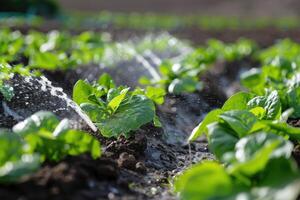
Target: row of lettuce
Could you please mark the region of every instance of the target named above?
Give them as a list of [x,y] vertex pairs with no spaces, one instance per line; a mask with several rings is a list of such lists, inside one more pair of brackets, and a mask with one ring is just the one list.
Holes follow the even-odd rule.
[[292,153],[294,148],[299,148],[300,136],[300,129],[292,126],[288,123],[293,119],[298,120],[300,116],[299,111],[300,101],[299,56],[300,45],[287,40],[285,40],[265,50],[258,55],[262,64],[261,68],[254,68],[242,74],[241,83],[249,92],[241,92],[234,95],[226,101],[222,108],[214,110],[207,114],[203,121],[195,129],[188,140],[193,141],[202,135],[206,134],[210,151],[215,155],[216,161],[207,161],[193,166],[177,177],[174,183],[175,191],[179,192],[181,198],[189,200],[195,199],[199,200],[224,199],[276,199],[294,200],[299,198],[300,188],[300,170],[295,161]]
[[[108,67],[114,66],[121,61],[134,59],[136,55],[142,56],[147,52],[151,51],[161,53],[180,51],[180,49],[186,49],[188,45],[167,34],[163,34],[156,37],[146,37],[137,41],[119,42],[111,42],[109,34],[101,34],[93,32],[86,32],[76,35],[72,35],[67,32],[52,31],[47,33],[33,31],[26,34],[23,34],[18,31],[12,31],[8,29],[2,29],[0,32],[0,62],[4,65],[8,63],[15,66],[13,70],[17,69],[24,71],[24,67],[29,70],[65,71],[74,69],[78,67],[87,66],[93,64]],[[164,60],[156,66],[154,66],[160,75],[159,78],[140,77],[140,84],[148,86],[159,87],[171,93],[192,92],[197,90],[201,90],[202,86],[199,76],[205,72],[211,65],[220,60],[224,60],[228,61],[239,60],[253,54],[258,47],[253,41],[242,39],[234,43],[225,44],[217,40],[209,40],[206,45],[193,50],[192,52],[176,61],[169,59]],[[171,43],[175,43],[175,45],[170,46]]]
[[[181,15],[181,16],[169,14],[145,13],[133,13],[111,12],[104,11],[96,14],[76,13],[66,13],[56,17],[56,21],[58,24],[73,30],[84,29],[106,29],[108,28],[146,30],[183,30],[189,28],[198,28],[208,30],[240,29],[255,29],[270,27],[281,29],[292,29],[299,28],[299,19],[296,17],[286,17],[272,18],[268,17],[256,19],[252,18],[242,19],[239,17],[209,16],[193,14],[191,15]],[[21,27],[23,26],[40,27],[48,22],[43,18],[32,14],[26,15],[14,13],[13,17],[10,13],[2,13],[0,16],[0,24],[4,27]]]

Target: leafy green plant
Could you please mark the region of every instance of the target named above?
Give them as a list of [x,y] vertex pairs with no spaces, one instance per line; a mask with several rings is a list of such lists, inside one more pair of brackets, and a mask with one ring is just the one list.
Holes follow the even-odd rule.
[[[222,108],[211,111],[204,119],[194,130],[189,139],[191,141],[205,133],[208,139],[208,145],[210,150],[223,165],[216,162],[206,162],[193,166],[175,179],[174,187],[176,192],[180,194],[181,198],[189,200],[194,199],[238,199],[242,196],[246,199],[280,199],[284,196],[285,199],[295,200],[299,196],[300,178],[300,171],[292,157],[293,144],[291,141],[299,144],[300,138],[300,129],[289,126],[286,121],[293,111],[293,108],[281,113],[282,109],[278,91],[273,91],[263,96],[256,96],[250,93],[241,92],[234,95],[226,101]],[[203,181],[207,185],[202,189],[198,187]],[[285,193],[288,189],[289,193]]]
[[25,43],[23,35],[18,31],[15,31],[13,32],[8,29],[3,29],[1,30],[0,31],[0,56],[1,54],[0,62],[11,62],[17,60],[18,60],[19,56],[21,55],[24,44]]
[[258,53],[257,56],[259,58],[263,65],[261,68],[254,68],[246,72],[241,75],[241,84],[252,92],[260,96],[264,95],[267,91],[277,90],[279,95],[283,110],[290,108],[294,108],[294,112],[291,117],[294,118],[299,118],[300,115],[299,110],[300,101],[299,100],[299,69],[300,59],[299,55],[300,51],[300,45],[289,40],[283,40],[271,47]]
[[[300,178],[299,170],[291,157],[291,153],[293,149],[293,144],[280,135],[275,134],[271,132],[257,131],[251,133],[250,129],[254,126],[254,114],[251,118],[250,122],[247,120],[240,120],[235,117],[240,117],[241,112],[234,117],[225,118],[224,115],[233,115],[232,111],[228,111],[232,113],[225,113],[220,117],[220,121],[208,125],[208,130],[209,148],[224,165],[215,162],[209,163],[206,162],[192,167],[181,175],[175,181],[175,191],[180,193],[181,198],[189,200],[192,199],[238,199],[241,195],[248,199],[281,199],[282,196],[287,199],[295,200],[299,194]],[[243,128],[237,128],[239,123],[245,124],[248,121],[247,133]],[[198,187],[204,182],[206,183],[204,188]],[[290,191],[286,195],[286,190]],[[252,116],[249,112],[247,115]]]
[[242,29],[246,30],[267,27],[291,29],[299,27],[298,21],[298,17],[262,18],[255,18],[247,19],[238,17],[218,16],[207,16],[199,14],[177,15],[150,13],[138,13],[112,12],[105,11],[95,14],[73,14],[64,20],[64,25],[71,28],[84,27],[94,27],[102,28],[113,27],[142,30],[170,30],[194,28],[198,28],[206,30]]
[[[242,180],[230,171],[230,167],[226,167],[216,162],[206,162],[198,164],[185,171],[185,172],[176,179],[174,186],[177,193],[178,191],[182,200],[209,200],[213,199],[224,200],[237,200],[241,198],[248,200],[278,200],[282,199],[293,200],[297,199],[299,192],[300,180],[299,171],[296,167],[294,161],[280,157],[276,159],[272,159],[267,162],[264,169],[257,172],[249,178],[243,178]],[[265,154],[260,153],[257,157],[266,160],[270,158]],[[248,169],[252,169],[250,165]],[[248,166],[249,162],[245,165]]]
[[18,123],[13,127],[12,132],[8,130],[0,129],[0,142],[2,150],[0,154],[0,183],[9,183],[18,181],[22,177],[30,174],[37,170],[42,162],[47,161],[58,161],[67,156],[74,156],[85,153],[90,153],[94,159],[98,158],[101,154],[101,149],[100,144],[97,140],[87,133],[69,128],[69,123],[67,119],[61,121],[53,114],[49,112],[41,111],[34,114],[22,122]]
[[59,121],[57,117],[53,113],[41,111],[34,114],[22,122],[19,123],[13,127],[13,132],[17,134],[23,138],[27,143],[30,152],[36,152],[40,154],[43,159],[58,161],[69,155],[73,156],[85,153],[90,153],[94,159],[101,155],[101,150],[99,142],[90,135],[86,133],[81,131],[75,130],[69,128],[69,121],[66,119]]
[[6,83],[9,79],[13,78],[14,75],[17,74],[24,76],[30,75],[31,74],[29,70],[22,67],[24,66],[20,65],[16,66],[13,67],[6,63],[0,63],[0,92],[7,101],[10,101],[13,97],[14,96],[13,87]]
[[66,70],[74,67],[75,66],[92,63],[99,62],[102,56],[103,52],[103,36],[90,32],[86,32],[79,34],[81,35],[72,36],[68,33],[64,32],[52,31],[47,34],[43,34],[38,32],[31,32],[30,34],[26,35],[27,47],[24,53],[29,59],[29,67],[34,68],[39,68],[49,70]]
[[[220,121],[220,122],[225,123],[235,131],[237,135],[243,135],[263,129],[267,129],[269,131],[273,131],[282,134],[286,134],[293,138],[300,133],[300,129],[294,128],[290,126],[286,123],[287,118],[294,112],[292,108],[282,113],[282,109],[280,100],[277,91],[274,91],[269,94],[264,96],[256,96],[250,93],[241,92],[234,95],[227,100],[221,109],[217,109],[210,112],[203,120],[193,131],[189,139],[191,141],[192,141],[199,137],[204,133],[208,133],[207,126],[212,123]],[[276,130],[271,130],[276,127]],[[285,131],[279,131],[280,129]]]
[[[298,66],[300,49],[298,44],[285,40],[257,54],[263,64],[263,68],[254,68],[242,74],[241,81],[244,86],[249,89],[252,93],[241,92],[234,95],[226,101],[222,108],[211,111],[193,131],[189,139],[193,141],[204,133],[207,137],[210,150],[222,164],[214,162],[199,164],[186,171],[175,180],[175,191],[179,192],[183,199],[254,199],[285,199],[296,200],[299,194],[300,182],[300,171],[292,157],[293,143],[298,144],[300,140],[300,129],[290,126],[287,122],[288,118],[299,118],[298,108],[299,102]],[[200,185],[202,181],[207,183],[205,190],[193,186]]]
[[[109,75],[103,74],[96,83],[90,84],[86,81],[80,80],[75,84],[73,91],[73,99],[88,115],[100,130],[101,134],[107,137],[119,137],[121,134],[127,137],[130,135],[130,131],[136,130],[141,126],[154,120],[155,120],[155,106],[152,100],[147,97],[147,93],[142,95],[142,90],[130,91],[128,87],[121,86],[117,87]],[[160,94],[156,96],[152,88],[152,91],[148,90],[148,96],[153,97],[155,101],[162,101]]]
[[203,85],[202,83],[197,76],[197,74],[201,72],[199,71],[204,71],[205,69],[200,67],[197,69],[191,69],[185,66],[178,64],[173,64],[170,62],[166,61],[159,66],[159,71],[161,75],[162,73],[162,78],[159,80],[150,80],[145,77],[141,77],[140,82],[141,84],[146,85],[151,85],[165,89],[170,93],[176,94],[180,94],[186,92],[191,93],[202,89]]
[[20,136],[14,133],[9,132],[8,130],[0,129],[0,142],[2,150],[0,154],[0,183],[7,183],[14,182],[18,180],[22,177],[31,173],[38,169],[40,165],[39,155],[35,153],[31,153],[27,151],[27,146],[22,140]]
[[145,77],[140,77],[140,83],[144,85],[150,85],[163,88],[170,93],[175,94],[188,93],[192,93],[197,91],[201,91],[203,87],[203,83],[201,81],[201,75],[205,73],[210,67],[218,61],[223,60],[230,62],[242,59],[253,54],[256,48],[255,43],[249,40],[242,39],[234,43],[230,44],[224,44],[223,42],[216,40],[212,40],[208,41],[207,46],[198,48],[191,53],[186,56],[179,62],[174,62],[169,60],[165,60],[158,68],[161,78],[157,79],[149,79]]

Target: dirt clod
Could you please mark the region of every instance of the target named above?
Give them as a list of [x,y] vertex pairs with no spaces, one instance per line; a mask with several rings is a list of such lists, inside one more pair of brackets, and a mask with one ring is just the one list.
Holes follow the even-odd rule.
[[126,152],[122,152],[124,153],[121,153],[117,162],[119,167],[123,167],[129,169],[135,169],[136,161],[136,160],[135,156]]
[[144,163],[140,162],[137,162],[135,167],[137,172],[144,174],[147,173],[147,168],[146,168]]

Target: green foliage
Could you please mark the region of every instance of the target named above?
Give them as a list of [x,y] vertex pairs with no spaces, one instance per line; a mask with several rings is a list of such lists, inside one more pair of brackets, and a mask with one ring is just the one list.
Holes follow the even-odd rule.
[[[258,53],[257,56],[259,58],[263,65],[262,67],[258,69],[254,68],[242,74],[241,79],[242,84],[248,89],[259,96],[263,96],[270,91],[276,90],[280,99],[282,107],[282,110],[286,110],[290,108],[294,108],[294,114],[290,117],[297,118],[300,116],[299,110],[300,106],[299,72],[300,56],[300,45],[289,40],[283,40],[271,47]],[[263,97],[257,97],[256,101],[260,100],[262,105]],[[267,116],[267,117],[273,118],[273,116]],[[277,99],[279,97],[273,97]]]
[[240,92],[238,93],[237,93],[232,96],[226,101],[221,109],[217,109],[210,111],[198,126],[194,128],[189,138],[189,141],[193,141],[199,137],[204,133],[207,133],[207,125],[208,125],[214,122],[218,121],[218,116],[223,113],[227,111],[234,110],[243,110],[248,108],[247,104],[253,95],[249,93],[244,92]]
[[[288,117],[293,116],[293,108],[282,113],[281,112],[282,109],[280,100],[276,91],[272,91],[269,95],[263,96],[255,96],[254,98],[252,94],[243,92],[235,94],[226,101],[221,109],[217,109],[210,112],[203,120],[193,131],[191,135],[189,140],[192,141],[198,138],[201,134],[209,132],[207,128],[208,125],[214,122],[217,122],[223,126],[228,128],[233,131],[234,135],[239,138],[243,137],[256,131],[263,130],[286,136],[298,140],[299,134],[300,132],[298,128],[294,128],[288,125],[286,121]],[[253,97],[252,99],[249,97]]]
[[265,169],[249,179],[244,179],[247,183],[240,182],[227,168],[220,164],[213,162],[206,162],[192,166],[190,169],[186,170],[183,174],[176,178],[174,186],[176,192],[179,192],[180,198],[184,200],[237,200],[242,198],[248,200],[279,200],[284,199],[291,200],[295,200],[299,194],[300,178],[299,172],[295,168],[294,163],[288,160],[279,158],[274,160],[269,161]]
[[89,152],[93,158],[97,158],[101,155],[101,150],[99,142],[91,136],[86,133],[69,128],[67,119],[60,121],[51,113],[42,111],[32,115],[30,117],[14,126],[12,132],[8,130],[0,129],[0,143],[2,150],[0,154],[0,183],[4,183],[4,184],[18,181],[21,178],[34,172],[38,169],[41,163],[46,160],[54,161],[58,161],[67,156],[73,156]]
[[[228,175],[223,167],[217,163],[213,162],[204,162],[206,163],[196,165],[191,168],[187,170],[180,176],[176,179],[175,186],[175,191],[180,193],[181,199],[194,200],[216,199],[230,193],[232,189],[232,185],[230,176]],[[200,186],[205,183],[205,188]]]
[[73,36],[66,32],[51,31],[47,34],[33,31],[29,32],[26,36],[17,31],[12,31],[5,29],[0,31],[0,53],[1,55],[0,62],[11,62],[24,64],[22,60],[28,60],[28,67],[36,69],[44,69],[52,71],[57,70],[65,70],[73,68],[77,66],[92,63],[99,63],[102,57],[104,50],[104,44],[105,38],[103,35],[90,32],[84,32],[78,35]]
[[[188,45],[179,41],[167,34],[163,34],[155,38],[148,36],[136,43],[131,41],[119,43],[115,42],[110,42],[106,34],[98,34],[91,32],[84,32],[78,35],[72,35],[71,33],[60,31],[52,31],[48,33],[43,33],[35,31],[31,31],[25,35],[19,32],[6,29],[0,31],[0,51],[1,55],[0,62],[17,63],[26,64],[26,70],[37,69],[52,71],[63,71],[73,69],[79,66],[84,66],[90,64],[97,64],[101,63],[106,66],[111,66],[123,60],[133,59],[137,55],[143,56],[150,51],[176,53],[183,48],[190,50]],[[182,56],[178,61],[172,60],[162,60],[155,79],[149,80],[144,77],[140,77],[142,84],[147,85],[146,91],[148,91],[147,96],[154,99],[159,104],[163,103],[162,96],[167,92],[175,94],[190,93],[201,91],[204,86],[200,79],[202,74],[206,72],[209,67],[219,60],[224,60],[229,61],[238,60],[251,55],[255,52],[256,46],[251,40],[242,39],[234,43],[230,43],[226,44],[216,40],[210,40],[207,45],[196,49],[192,53]],[[159,96],[157,91],[155,97],[150,93],[151,87],[161,91]],[[8,98],[12,98],[7,89],[3,92]]]
[[201,75],[207,71],[210,67],[212,65],[218,61],[223,60],[230,62],[230,61],[239,60],[253,54],[256,48],[256,46],[252,41],[244,39],[240,39],[235,43],[224,44],[223,42],[216,40],[209,40],[206,47],[200,47],[195,50],[190,54],[186,56],[179,62],[167,61],[162,62],[159,68],[160,78],[150,80],[145,77],[141,77],[140,83],[146,85],[150,85],[163,88],[170,93],[174,94],[189,93],[200,91],[204,88],[203,84],[200,80]]
[[7,130],[0,129],[0,142],[2,150],[0,154],[0,183],[7,183],[16,181],[24,175],[29,174],[35,171],[39,167],[40,163],[38,154],[34,154],[30,153],[26,150],[26,146],[20,137],[16,133],[12,133]]
[[[213,162],[206,162],[193,166],[175,179],[174,187],[175,191],[179,193],[181,198],[186,200],[197,199],[209,200],[214,199],[238,199],[242,196],[249,200],[274,199],[280,199],[284,196],[287,199],[294,200],[299,196],[300,176],[299,170],[291,156],[293,148],[293,144],[282,136],[274,134],[270,132],[255,132],[246,136],[238,137],[235,131],[225,124],[219,122],[210,124],[208,127],[209,148],[224,165]],[[204,183],[206,187],[198,187]]]
[[265,119],[277,119],[280,117],[281,111],[281,107],[280,98],[277,91],[272,91],[269,95],[261,96],[257,96],[250,100],[247,105],[248,105],[248,108],[262,107],[265,111],[265,113],[263,117]]
[[102,56],[103,52],[103,37],[94,33],[90,32],[85,32],[80,34],[76,36],[72,36],[68,33],[64,32],[52,31],[47,34],[43,34],[38,32],[32,32],[25,36],[27,42],[26,45],[26,49],[24,53],[29,59],[29,67],[34,68],[38,68],[50,70],[66,70],[74,67],[80,65],[92,63],[99,62]]
[[44,161],[46,159],[51,160],[58,161],[69,155],[73,156],[89,152],[94,158],[100,157],[101,150],[99,142],[97,141],[91,136],[86,133],[79,131],[70,129],[68,120],[66,119],[59,121],[56,116],[51,113],[41,111],[34,114],[22,122],[19,123],[13,127],[13,132],[19,135],[26,141],[29,146],[29,151],[39,153],[42,157]]
[[73,99],[88,115],[100,130],[101,134],[107,137],[117,137],[123,135],[129,137],[131,131],[136,130],[143,125],[152,121],[157,121],[155,118],[155,106],[153,101],[160,103],[163,102],[164,91],[158,89],[157,91],[151,87],[145,91],[140,89],[133,91],[128,91],[130,89],[122,86],[116,87],[112,79],[107,74],[103,74],[95,84],[89,84],[88,82],[80,80],[75,84],[73,91]]
[[5,82],[12,78],[15,74],[18,74],[23,76],[27,76],[31,74],[28,69],[25,69],[20,65],[13,67],[6,63],[0,63],[0,92],[3,96],[5,100],[9,101],[13,98],[14,94],[13,90],[14,90],[12,86]]
[[236,16],[215,16],[211,15],[207,16],[202,14],[170,15],[171,14],[141,13],[133,12],[135,13],[121,12],[112,12],[104,11],[99,13],[87,15],[79,14],[69,16],[65,21],[63,25],[73,28],[85,26],[91,27],[105,28],[109,26],[128,29],[128,28],[132,29],[153,31],[162,30],[172,30],[177,29],[182,30],[190,28],[198,28],[206,30],[242,29],[247,30],[268,27],[283,29],[291,29],[299,27],[298,21],[298,17],[282,17],[278,18],[274,17],[265,17],[243,18]]
[[[226,101],[222,108],[211,111],[204,119],[194,130],[188,140],[193,141],[203,133],[207,135],[209,149],[222,164],[206,162],[193,166],[175,179],[174,188],[179,194],[181,198],[186,200],[197,199],[209,200],[216,199],[222,199],[229,200],[243,198],[248,200],[277,199],[285,199],[296,200],[299,194],[300,182],[300,171],[292,157],[293,143],[300,143],[300,129],[291,126],[287,124],[287,119],[293,115],[294,108],[291,108],[282,113],[283,109],[279,92],[270,90],[263,96],[258,96],[249,93],[241,92],[234,95]],[[205,187],[198,187],[205,182]]]

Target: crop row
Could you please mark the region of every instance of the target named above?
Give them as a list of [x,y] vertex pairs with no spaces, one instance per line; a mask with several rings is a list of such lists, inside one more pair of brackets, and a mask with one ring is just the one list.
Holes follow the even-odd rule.
[[[104,11],[97,14],[89,14],[67,13],[56,17],[58,18],[57,22],[64,27],[76,30],[79,27],[90,29],[91,28],[100,28],[104,29],[112,27],[117,28],[144,30],[172,30],[190,28],[198,28],[210,30],[239,29],[250,29],[270,27],[289,29],[299,28],[299,22],[297,17],[268,18],[268,17],[256,19],[243,19],[236,17],[209,16],[197,15],[187,15],[177,16],[168,14],[146,13],[121,13]],[[12,18],[10,13],[0,15],[0,24],[4,27],[15,27],[13,26],[21,27],[25,25],[38,27],[47,22],[47,21],[40,17],[31,14],[29,15],[25,15],[14,13],[15,14]]]
[[[300,171],[292,155],[294,144],[299,146],[300,136],[300,129],[289,125],[289,121],[299,119],[300,88],[299,79],[299,45],[288,40],[284,40],[260,53],[258,56],[263,66],[259,68],[254,68],[241,75],[241,82],[249,92],[241,92],[234,95],[226,101],[222,108],[214,110],[207,114],[203,121],[195,128],[189,139],[193,141],[204,133],[208,139],[210,151],[214,153],[217,161],[204,162],[192,167],[176,178],[174,187],[183,199],[255,199],[283,199],[292,200],[297,199],[300,189]],[[205,186],[201,187],[204,182]]]
[[[157,126],[161,126],[155,111],[155,104],[163,104],[166,93],[202,92],[201,76],[219,60],[232,61],[239,60],[250,56],[261,63],[262,67],[245,72],[241,77],[241,83],[250,93],[240,92],[229,98],[222,108],[211,111],[193,132],[189,141],[194,140],[205,133],[208,139],[210,151],[214,153],[218,161],[203,162],[192,167],[177,177],[174,183],[175,190],[184,199],[283,199],[296,199],[299,191],[300,177],[299,170],[292,156],[293,146],[298,144],[300,139],[300,130],[289,125],[289,120],[299,118],[300,94],[298,81],[300,46],[292,41],[285,40],[265,50],[259,50],[255,44],[246,39],[228,45],[216,40],[210,40],[207,45],[191,51],[178,60],[163,60],[156,69],[159,77],[140,77],[140,82],[144,87],[131,89],[125,86],[117,86],[108,74],[103,74],[97,81],[91,82],[80,80],[75,84],[73,91],[73,99],[95,124],[103,136],[116,138],[123,134],[126,138],[144,124],[153,122]],[[0,51],[1,57],[0,92],[3,96],[2,101],[14,101],[14,89],[7,80],[14,78],[15,73],[24,76],[41,76],[43,71],[68,71],[83,65],[105,63],[108,67],[123,59],[131,59],[138,55],[142,57],[147,50],[158,51],[167,47],[171,40],[167,35],[156,40],[142,39],[137,45],[130,42],[119,43],[110,41],[108,35],[87,32],[77,35],[55,31],[47,34],[36,32],[32,32],[26,35],[8,30],[1,30],[0,35]],[[0,156],[0,182],[14,182],[24,175],[37,169],[41,162],[48,160],[58,161],[66,156],[90,152],[95,159],[101,155],[100,143],[91,136],[83,132],[70,129],[67,120],[59,121],[52,113],[39,112],[14,126],[11,130],[1,129],[1,143],[5,149]],[[183,44],[177,43],[181,49]]]

